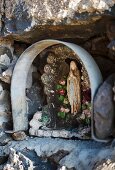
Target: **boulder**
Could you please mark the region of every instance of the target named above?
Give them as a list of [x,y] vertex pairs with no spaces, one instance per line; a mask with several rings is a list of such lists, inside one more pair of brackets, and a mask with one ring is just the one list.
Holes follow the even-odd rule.
[[97,162],[93,169],[94,170],[114,170],[115,168],[115,164],[114,160],[106,159],[104,160],[100,160],[102,161]]
[[113,130],[115,126],[114,127],[115,111],[115,104],[113,100],[113,87],[115,79],[115,74],[112,74],[111,76],[107,78],[103,84],[102,84],[98,90],[94,100],[94,113],[95,129],[95,133],[97,138],[102,139],[106,139],[111,136],[112,136]]
[[[4,146],[5,145],[10,141],[13,139],[11,137],[10,134],[6,134],[1,128],[0,131],[0,146]],[[0,158],[0,160],[1,160],[1,159]]]
[[16,151],[15,150],[11,148],[10,151],[9,159],[8,163],[4,166],[4,170],[9,170],[7,169],[11,170],[10,169],[20,170],[29,169],[33,170],[34,169],[33,164],[33,163],[30,159],[26,157],[22,154],[20,153],[16,153]]
[[0,44],[0,67],[3,69],[9,68],[8,67],[10,64],[13,58],[12,55],[11,51],[8,47],[2,46]]
[[[67,170],[93,170],[93,167],[99,162],[106,159],[110,159],[111,163],[115,156],[115,148],[107,144],[103,143],[96,142],[92,140],[85,140],[87,141],[79,140],[68,140],[62,139],[56,138],[58,139],[50,138],[41,138],[35,137],[33,138],[29,137],[28,140],[18,141],[12,141],[7,144],[7,145],[3,146],[3,149],[4,155],[11,155],[10,147],[14,149],[17,155],[21,157],[17,160],[22,161],[23,166],[25,163],[22,158],[19,154],[19,152],[25,156],[33,162],[34,168],[36,165],[36,170],[64,170],[65,167],[66,169]],[[14,168],[17,163],[13,165],[13,169]],[[11,161],[7,163],[11,165]],[[57,164],[57,168],[53,166]]]
[[[20,41],[31,43],[38,41],[42,39],[51,38],[57,39],[64,38],[86,38],[86,39],[99,33],[104,33],[106,30],[106,25],[108,19],[109,21],[110,16],[114,15],[114,1],[101,0],[68,0],[64,1],[64,0],[37,0],[30,1],[24,0],[18,1],[20,0],[4,0],[6,1],[1,0],[0,5],[0,31],[1,29],[0,35],[9,37],[9,35],[14,39]],[[103,16],[104,13],[107,17]]]
[[54,164],[56,163],[51,162],[45,158],[45,160],[42,158],[38,157],[35,151],[33,150],[26,150],[26,149],[22,151],[16,151],[15,149],[11,148],[10,151],[9,157],[7,162],[4,167],[3,170],[52,170],[57,169],[57,165]]

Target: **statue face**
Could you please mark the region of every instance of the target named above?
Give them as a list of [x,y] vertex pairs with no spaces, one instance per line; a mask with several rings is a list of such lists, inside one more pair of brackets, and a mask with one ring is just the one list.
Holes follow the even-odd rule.
[[76,70],[77,67],[75,62],[73,61],[71,61],[70,66],[70,70]]

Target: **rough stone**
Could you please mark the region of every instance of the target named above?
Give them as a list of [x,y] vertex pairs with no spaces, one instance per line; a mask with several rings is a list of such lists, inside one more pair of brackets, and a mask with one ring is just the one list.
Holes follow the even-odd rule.
[[4,90],[2,84],[0,84],[0,127],[3,128],[4,127],[4,123],[9,122],[7,121],[11,120],[10,105],[10,99],[9,92],[6,90]]
[[57,168],[57,164],[53,162],[53,161],[46,157],[41,157],[37,156],[36,152],[33,150],[29,150],[27,149],[26,151],[26,149],[22,151],[22,154],[29,158],[33,163],[35,170],[56,170]]
[[4,2],[5,1],[1,0],[0,7],[0,32],[2,28],[2,19],[4,11]]
[[20,170],[29,169],[33,170],[34,168],[33,163],[30,159],[26,157],[21,153],[19,152],[20,153],[16,153],[16,152],[12,147],[10,150],[9,160],[7,164],[5,165],[3,170],[10,170],[8,169],[16,170]]
[[2,80],[4,82],[9,84],[11,80],[11,78],[15,64],[16,64],[17,59],[13,54],[13,52],[12,41],[9,40],[5,41],[7,40],[2,40],[0,43],[0,70],[1,68],[0,75],[0,80]]
[[28,105],[28,110],[29,118],[32,118],[33,114],[35,113],[42,108],[43,104],[45,98],[43,93],[42,88],[40,85],[41,84],[36,83],[34,84],[33,84],[31,88],[27,90],[27,98],[30,100],[27,101]]
[[115,62],[112,61],[106,58],[101,56],[96,56],[98,57],[94,57],[95,60],[102,74],[104,80],[108,78],[107,77],[114,73],[115,73]]
[[115,21],[113,20],[109,22],[108,21],[107,28],[107,35],[110,41],[110,43],[108,44],[109,52],[109,56],[112,57],[110,58],[115,60]]
[[62,166],[61,168],[60,166],[58,170],[77,170],[73,167],[74,168],[67,168],[66,166]]
[[95,142],[90,140],[91,141],[72,140],[57,139],[47,138],[28,138],[28,140],[22,141],[12,141],[7,144],[8,145],[2,146],[2,150],[3,150],[5,155],[8,155],[10,152],[10,148],[12,148],[16,150],[14,151],[19,151],[31,160],[33,161],[32,159],[33,155],[31,158],[23,153],[26,151],[35,151],[36,155],[35,158],[37,159],[40,157],[49,159],[52,155],[56,154],[59,150],[63,150],[68,152],[69,154],[64,156],[63,158],[59,160],[58,165],[60,167],[66,166],[67,170],[73,168],[72,170],[74,169],[78,169],[82,170],[87,169],[93,169],[94,165],[102,160],[106,159],[110,159],[110,160],[114,159],[115,152],[115,148],[108,144]]
[[67,155],[69,154],[69,152],[65,150],[59,150],[58,152],[52,155],[49,159],[50,159],[57,163],[57,165],[59,161]]
[[32,150],[25,150],[21,152],[17,152],[12,148],[11,147],[10,152],[9,159],[7,163],[4,167],[4,170],[10,170],[8,169],[17,170],[27,170],[25,169],[32,170],[52,170],[57,169],[55,164],[54,163],[49,161],[48,159],[47,161],[47,158],[43,160],[43,159],[37,156],[36,152],[35,152]]
[[10,107],[9,98],[9,92],[6,90],[4,90],[2,85],[0,82],[0,112],[6,112],[4,111],[9,112],[10,111]]
[[[75,37],[80,38],[84,37],[87,38],[96,34],[94,33],[98,33],[106,31],[105,23],[106,23],[110,16],[114,15],[114,8],[115,0],[109,0],[111,1],[103,0],[71,0],[73,1],[65,0],[67,1],[62,0],[56,1],[58,0],[45,0],[41,1],[37,0],[32,1],[22,0],[21,1],[17,0],[10,0],[12,1],[6,0],[4,1],[2,0],[0,4],[1,5],[0,16],[1,35],[13,37],[13,39],[31,43],[45,38],[67,38]],[[103,18],[105,22],[100,24],[100,19]],[[104,19],[103,14],[105,14],[108,19]],[[54,25],[58,25],[57,27]]]
[[[86,1],[72,0],[71,2],[67,0],[68,1],[65,1],[61,0],[57,2],[58,1],[47,0],[49,1],[43,1],[43,3],[42,4],[40,0],[39,2],[34,0],[33,2],[34,3],[23,0],[22,0],[20,4],[19,1],[13,0],[10,2],[7,0],[6,0],[5,4],[6,14],[6,18],[8,19],[12,19],[13,16],[17,16],[20,18],[20,22],[21,20],[25,21],[23,17],[24,17],[24,14],[27,14],[27,18],[29,18],[29,16],[34,17],[31,19],[35,19],[35,21],[40,21],[48,17],[49,20],[53,20],[55,17],[56,19],[55,23],[56,22],[60,22],[62,18],[63,19],[68,16],[68,13],[72,18],[74,12],[80,12],[78,13],[87,12],[95,12],[96,9],[99,12],[103,12],[103,11],[111,9],[111,8],[114,4],[115,1],[108,1],[106,0],[100,1],[99,0],[95,1],[94,0],[88,1],[90,0]],[[23,13],[20,12],[23,10]],[[17,12],[17,8],[19,8],[18,10]],[[18,20],[17,22],[19,22]]]
[[12,139],[9,134],[6,134],[1,128],[0,131],[0,146],[6,145],[8,142],[12,140]]
[[14,66],[10,66],[8,69],[1,73],[0,78],[3,82],[10,84],[11,83],[11,79],[13,72]]
[[26,136],[25,132],[21,131],[17,132],[14,132],[12,135],[13,139],[17,141],[23,140],[27,138],[27,134]]
[[6,163],[8,158],[8,156],[0,156],[0,165]]
[[95,126],[95,130],[96,136],[100,139],[106,139],[113,135],[112,134],[114,128],[114,124],[115,114],[114,116],[115,110],[115,105],[113,99],[113,87],[115,78],[115,74],[113,74],[102,84],[100,88],[99,88],[94,100],[94,114]]
[[[44,1],[41,4],[41,1],[35,1],[35,0],[31,2],[23,0],[22,0],[20,4],[19,1],[13,0],[9,2],[10,1],[6,0],[5,3],[5,15],[8,21],[7,27],[8,29],[8,25],[11,28],[10,31],[16,30],[16,24],[18,24],[25,21],[23,28],[27,26],[28,24],[32,24],[29,26],[32,26],[38,22],[41,23],[41,20],[44,24],[49,22],[59,23],[65,19],[67,18],[68,19],[73,17],[75,13],[76,12],[80,13],[85,12],[93,13],[96,9],[98,12],[102,12],[106,10],[110,10],[113,5],[114,5],[115,1],[109,1],[105,0],[101,1],[97,0],[98,1],[90,0],[86,1],[72,0],[71,2],[67,0],[67,1],[60,0],[59,2],[50,0]],[[17,17],[20,19],[17,21],[13,20],[13,17]],[[69,22],[69,20],[65,21],[68,22]],[[23,12],[23,13],[20,12],[24,11]],[[55,17],[55,22],[54,20]]]
[[88,51],[93,55],[95,56],[96,55],[102,56],[106,55],[106,58],[109,50],[107,47],[109,43],[109,41],[107,37],[108,36],[101,36],[99,37],[94,37],[88,40],[84,43],[83,48],[84,48]]
[[23,43],[19,42],[21,43],[15,42],[13,46],[14,48],[14,55],[17,55],[15,56],[20,57],[21,54],[25,51],[28,46],[27,44]]
[[105,159],[105,160],[100,161],[94,166],[93,170],[114,170],[115,168],[115,163],[113,159],[113,161],[109,159]]
[[112,21],[109,21],[106,27],[107,31],[107,35],[110,41],[114,40],[115,38],[115,21],[114,20],[110,20]]
[[115,61],[115,50],[111,50],[110,48],[109,53],[109,57],[110,59]]
[[114,83],[113,91],[114,93],[114,98],[113,98],[115,102],[115,81]]
[[4,69],[8,68],[8,67],[10,64],[12,60],[13,59],[12,54],[9,48],[2,46],[0,46],[0,67]]

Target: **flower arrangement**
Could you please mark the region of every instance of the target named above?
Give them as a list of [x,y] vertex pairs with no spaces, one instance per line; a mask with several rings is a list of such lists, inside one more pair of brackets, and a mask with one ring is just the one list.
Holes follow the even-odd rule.
[[89,126],[91,123],[91,101],[90,103],[91,99],[91,90],[89,89],[85,89],[84,91],[83,89],[82,96],[82,109],[81,120],[82,118],[85,122],[85,124]]
[[63,77],[63,79],[59,80],[58,84],[56,86],[56,92],[58,100],[60,104],[59,113],[58,111],[57,116],[63,119],[66,119],[67,118],[70,111],[68,98],[67,97],[67,88],[66,81]]

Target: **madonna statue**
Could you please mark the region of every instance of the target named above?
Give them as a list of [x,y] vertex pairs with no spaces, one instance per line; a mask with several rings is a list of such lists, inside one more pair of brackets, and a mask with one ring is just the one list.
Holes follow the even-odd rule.
[[76,63],[73,61],[71,61],[70,64],[70,70],[67,80],[67,92],[68,98],[71,108],[71,113],[74,115],[80,111],[81,105],[81,89],[80,84],[81,86],[80,72],[77,67]]

